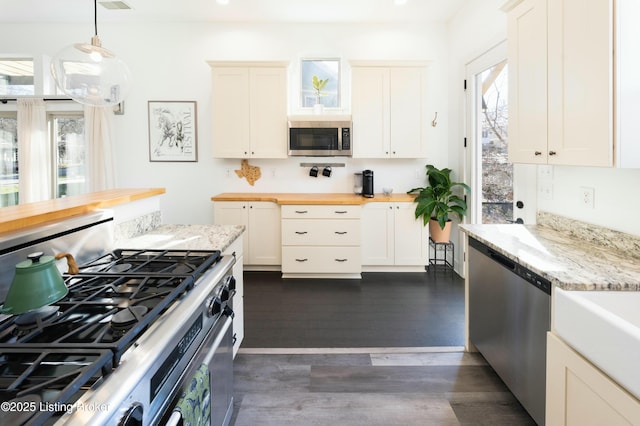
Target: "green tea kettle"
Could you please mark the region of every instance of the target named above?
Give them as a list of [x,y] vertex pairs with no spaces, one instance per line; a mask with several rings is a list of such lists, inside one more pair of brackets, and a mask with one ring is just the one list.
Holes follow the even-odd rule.
[[0,313],[7,314],[21,314],[50,304],[58,301],[67,295],[68,290],[60,273],[55,264],[55,260],[66,256],[71,270],[75,266],[75,262],[70,254],[66,254],[54,256],[44,256],[41,251],[27,255],[28,259],[17,264],[15,270],[15,275],[8,292],[4,304],[0,309]]

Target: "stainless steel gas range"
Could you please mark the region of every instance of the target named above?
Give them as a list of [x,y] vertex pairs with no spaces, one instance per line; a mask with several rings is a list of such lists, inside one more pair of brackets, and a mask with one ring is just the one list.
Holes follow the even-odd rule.
[[[0,318],[0,417],[6,424],[127,425],[180,424],[182,418],[202,424],[227,425],[231,417],[233,381],[232,326],[235,280],[231,273],[235,260],[234,256],[223,256],[217,251],[159,250],[120,249],[81,261],[80,274],[63,276],[69,292],[63,299],[36,311]],[[58,238],[79,241],[108,231],[112,222],[108,219],[64,229],[49,240],[20,238],[21,243],[11,248],[5,243],[0,249],[0,262],[6,270],[7,259],[16,259],[33,249],[54,250],[61,244]]]

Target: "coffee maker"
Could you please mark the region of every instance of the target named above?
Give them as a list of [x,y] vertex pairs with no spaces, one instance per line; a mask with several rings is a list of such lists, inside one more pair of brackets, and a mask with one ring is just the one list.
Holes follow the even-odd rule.
[[362,173],[363,179],[362,196],[369,198],[374,198],[374,174],[372,170],[365,170]]

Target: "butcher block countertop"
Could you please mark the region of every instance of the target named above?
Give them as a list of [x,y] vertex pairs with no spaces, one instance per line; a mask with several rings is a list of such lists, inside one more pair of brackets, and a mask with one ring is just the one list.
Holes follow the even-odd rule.
[[382,194],[377,194],[372,198],[368,198],[351,193],[222,193],[211,198],[212,201],[260,201],[273,202],[282,205],[360,205],[372,202],[410,202],[414,201],[415,196],[404,193],[386,195]]
[[89,213],[97,210],[154,196],[164,194],[165,188],[141,188],[139,189],[117,189],[101,191],[85,194],[69,196],[61,198],[0,208],[0,234],[40,225],[48,222],[65,219],[70,217]]

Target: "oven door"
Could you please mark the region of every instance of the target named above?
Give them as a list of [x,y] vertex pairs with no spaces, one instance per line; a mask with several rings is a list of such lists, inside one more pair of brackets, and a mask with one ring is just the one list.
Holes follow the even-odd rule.
[[181,379],[178,389],[159,423],[173,426],[187,423],[185,417],[200,418],[195,424],[210,424],[216,426],[225,426],[229,424],[233,410],[233,352],[232,315],[222,316],[209,333],[193,358]]

